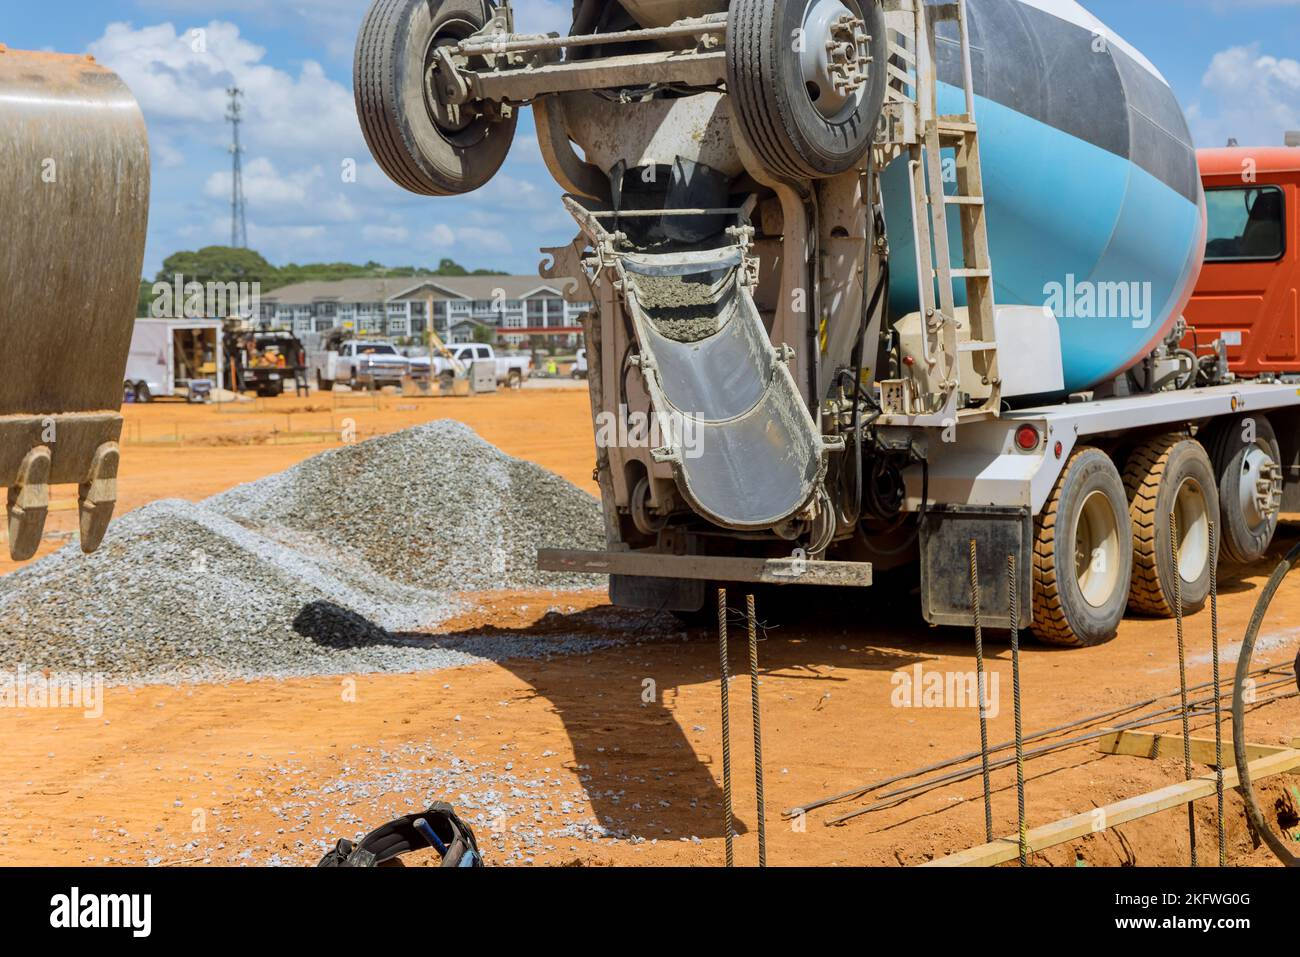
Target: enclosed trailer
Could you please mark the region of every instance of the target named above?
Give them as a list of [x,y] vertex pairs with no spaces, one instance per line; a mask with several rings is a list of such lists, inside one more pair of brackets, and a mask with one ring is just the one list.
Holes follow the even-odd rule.
[[223,328],[221,322],[214,320],[141,319],[136,322],[129,353],[124,383],[124,394],[129,401],[144,402],[183,395],[193,400],[210,393],[214,387],[219,390],[225,388],[224,373]]

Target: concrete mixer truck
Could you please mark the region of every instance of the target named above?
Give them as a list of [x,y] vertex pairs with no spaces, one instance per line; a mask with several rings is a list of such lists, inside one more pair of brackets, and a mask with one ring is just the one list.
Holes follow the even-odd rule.
[[79,488],[80,540],[83,551],[93,551],[101,542],[116,504],[123,377],[134,326],[148,215],[150,167],[145,123],[134,98],[118,77],[89,57],[21,52],[0,46],[0,224],[6,235],[0,246],[0,486],[6,489],[8,549],[16,561],[32,557],[42,540],[52,485],[75,485]]
[[1160,617],[1204,604],[1210,587],[1212,528],[1225,560],[1256,561],[1269,547],[1284,500],[1296,503],[1300,379],[1295,378],[1295,291],[1276,297],[1286,356],[1249,348],[1263,329],[1242,319],[1250,295],[1226,286],[1191,300],[1208,248],[1215,265],[1283,253],[1295,230],[1280,218],[1296,195],[1258,186],[1227,158],[1208,204],[1185,117],[1157,67],[1073,0],[577,0],[568,36],[517,33],[510,5],[479,0],[376,0],[358,36],[355,71],[357,112],[374,158],[398,185],[425,196],[465,194],[487,184],[507,158],[521,108],[531,105],[541,151],[578,229],[571,244],[547,250],[542,275],[576,279],[574,298],[598,303],[585,328],[607,551],[541,553],[544,570],[607,573],[617,605],[692,613],[706,607],[710,583],[759,582],[831,588],[867,587],[878,570],[919,564],[923,616],[938,626],[972,623],[971,577],[980,581],[985,626],[1031,628],[1042,641],[1076,648],[1110,641],[1127,611]]

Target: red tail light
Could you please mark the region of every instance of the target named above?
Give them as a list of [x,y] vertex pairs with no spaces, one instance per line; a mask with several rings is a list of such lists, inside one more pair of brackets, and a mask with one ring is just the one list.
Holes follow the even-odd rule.
[[1030,425],[1022,425],[1015,433],[1016,444],[1020,450],[1027,452],[1037,450],[1041,443],[1041,435],[1037,427]]

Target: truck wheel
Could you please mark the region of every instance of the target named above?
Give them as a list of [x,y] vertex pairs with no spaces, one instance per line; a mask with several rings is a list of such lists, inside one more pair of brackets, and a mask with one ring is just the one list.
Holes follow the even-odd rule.
[[[887,41],[883,10],[879,0],[734,0],[730,5],[728,39],[728,89],[735,103],[733,115],[753,153],[768,171],[789,180],[832,177],[854,168],[871,144],[884,102],[887,59]],[[804,40],[792,51],[793,37]]]
[[322,392],[332,392],[334,387],[334,380],[324,379],[319,371],[317,373],[317,382],[318,390]]
[[489,116],[474,102],[445,108],[434,93],[436,52],[439,47],[454,45],[481,30],[489,19],[482,0],[375,0],[361,27],[356,47],[354,82],[357,113],[370,151],[388,176],[401,187],[421,195],[444,196],[468,193],[486,184],[501,168],[515,135],[517,112],[506,119]]
[[515,390],[522,388],[522,374],[516,370],[510,372],[507,380],[507,384],[510,389]]
[[[1204,607],[1210,593],[1211,565],[1210,525],[1220,522],[1217,488],[1210,459],[1200,443],[1180,435],[1166,435],[1145,444],[1132,453],[1124,473],[1133,539],[1134,563],[1129,605],[1133,612],[1166,618],[1175,616],[1175,573],[1179,578],[1183,610],[1194,613]],[[1169,517],[1172,512],[1177,518],[1178,544],[1178,569],[1174,570]]]
[[1281,511],[1283,484],[1282,456],[1274,430],[1266,417],[1247,415],[1229,421],[1215,431],[1207,444],[1218,481],[1220,510],[1222,517],[1221,554],[1232,562],[1249,564],[1265,557],[1276,533]]
[[148,403],[152,402],[152,393],[147,383],[142,381],[135,384],[134,389],[134,401],[137,403]]
[[1034,634],[1045,643],[1070,647],[1091,647],[1114,639],[1127,606],[1133,562],[1132,536],[1128,527],[1128,505],[1122,480],[1111,458],[1096,448],[1083,448],[1074,453],[1036,524],[1033,563]]

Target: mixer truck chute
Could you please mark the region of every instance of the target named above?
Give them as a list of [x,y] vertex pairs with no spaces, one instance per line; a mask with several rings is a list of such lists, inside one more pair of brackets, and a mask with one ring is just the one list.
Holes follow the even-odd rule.
[[[1295,432],[1300,391],[1275,374],[1235,381],[1220,342],[1199,342],[1181,318],[1205,252],[1205,207],[1186,124],[1170,89],[1149,61],[1071,0],[731,0],[578,0],[569,37],[515,34],[510,6],[458,0],[378,0],[362,28],[356,74],[360,118],[379,161],[399,185],[421,192],[462,193],[485,183],[503,158],[518,109],[533,107],[541,152],[580,231],[571,243],[548,250],[543,276],[576,279],[573,296],[597,303],[585,326],[608,552],[543,552],[542,568],[605,572],[616,604],[694,613],[706,605],[708,582],[741,581],[863,587],[880,567],[919,566],[923,614],[935,625],[970,624],[969,542],[979,542],[986,627],[1012,624],[1006,554],[1018,555],[1020,624],[1050,642],[1078,647],[1112,639],[1126,609],[1160,615],[1179,574],[1194,605],[1209,553],[1196,547],[1207,522],[1233,502],[1255,532],[1237,558],[1270,541],[1283,491],[1286,446],[1267,437]],[[1182,564],[1175,571],[1167,527],[1148,514],[1164,507],[1181,515]],[[608,422],[630,417],[654,423],[649,441]]]
[[143,260],[150,185],[149,153],[144,120],[131,93],[116,75],[87,57],[15,51],[0,45],[0,220],[7,235],[0,248],[0,486],[7,486],[8,546],[16,561],[32,557],[42,539],[51,485],[79,485],[81,547],[89,553],[99,546],[115,506],[124,371],[133,330]]

